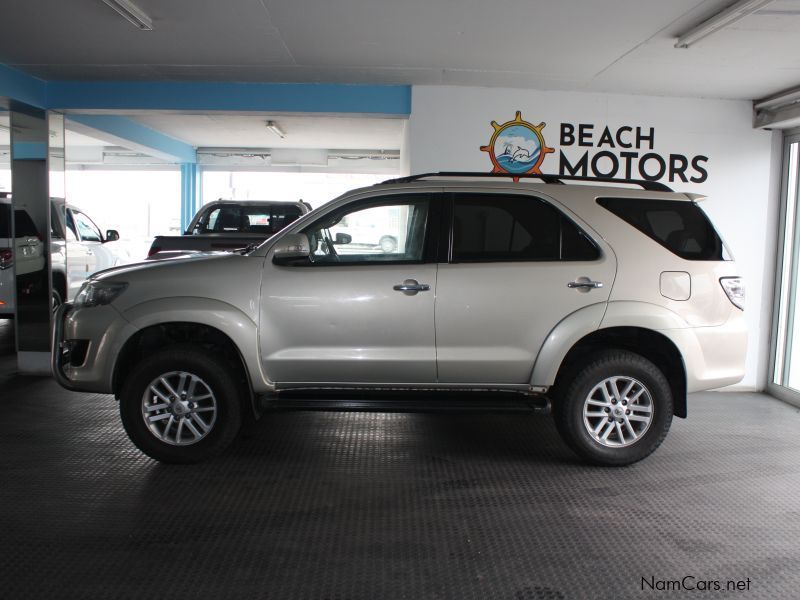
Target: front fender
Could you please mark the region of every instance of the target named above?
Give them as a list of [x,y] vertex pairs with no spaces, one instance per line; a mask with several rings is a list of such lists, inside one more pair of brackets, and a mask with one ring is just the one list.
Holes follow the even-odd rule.
[[215,328],[229,337],[237,348],[244,362],[254,392],[261,393],[272,391],[275,385],[263,374],[259,357],[258,326],[248,315],[233,305],[215,299],[192,297],[172,297],[147,301],[133,306],[122,312],[123,317],[133,325],[136,331],[152,326],[172,322],[195,323]]

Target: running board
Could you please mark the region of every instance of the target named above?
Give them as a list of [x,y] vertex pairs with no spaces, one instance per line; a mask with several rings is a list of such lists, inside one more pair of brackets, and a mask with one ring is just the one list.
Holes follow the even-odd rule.
[[262,396],[259,400],[262,410],[297,410],[320,411],[377,412],[533,412],[544,414],[550,414],[550,400],[543,396],[533,396],[521,394],[431,394],[413,394],[417,397],[374,394],[370,396],[358,394],[343,395],[316,395],[283,393],[279,395]]

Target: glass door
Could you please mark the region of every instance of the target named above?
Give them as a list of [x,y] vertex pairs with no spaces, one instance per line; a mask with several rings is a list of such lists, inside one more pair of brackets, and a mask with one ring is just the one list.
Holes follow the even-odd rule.
[[771,392],[784,399],[800,405],[800,296],[798,292],[798,276],[800,272],[800,195],[798,171],[800,167],[800,134],[785,136],[782,194],[782,210],[781,219],[782,243],[779,248],[778,276],[776,282],[776,311],[774,319],[772,378],[769,387]]

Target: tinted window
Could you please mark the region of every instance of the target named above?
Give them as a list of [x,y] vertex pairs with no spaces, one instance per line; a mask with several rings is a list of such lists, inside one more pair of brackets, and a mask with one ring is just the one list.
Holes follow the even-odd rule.
[[237,205],[224,205],[212,210],[206,218],[202,219],[197,229],[201,233],[246,233],[270,235],[276,233],[301,216],[301,209],[294,205],[251,205],[247,206]]
[[11,208],[9,204],[0,204],[0,238],[11,238],[11,219],[10,221]]
[[453,228],[453,262],[485,261],[557,261],[596,260],[600,253],[593,242],[569,219],[559,211],[542,200],[528,196],[457,194],[454,201]]
[[66,210],[67,239],[70,241],[77,241],[77,232],[73,217],[72,216],[72,211]]
[[683,201],[657,200],[630,198],[600,198],[598,203],[681,258],[688,260],[723,260],[723,243],[703,211],[695,203]]
[[16,209],[14,212],[15,221],[14,222],[14,233],[17,238],[24,237],[39,237],[39,234],[29,214],[24,209]]

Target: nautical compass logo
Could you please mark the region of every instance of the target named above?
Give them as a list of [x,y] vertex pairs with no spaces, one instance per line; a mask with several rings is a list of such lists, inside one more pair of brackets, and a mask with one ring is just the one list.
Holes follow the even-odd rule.
[[499,124],[495,121],[491,122],[494,132],[488,145],[479,147],[481,151],[488,152],[494,167],[492,173],[507,173],[515,175],[534,174],[541,174],[540,167],[546,155],[555,152],[553,148],[546,146],[542,131],[546,124],[542,122],[537,127],[522,119],[521,111],[517,111],[514,120]]

